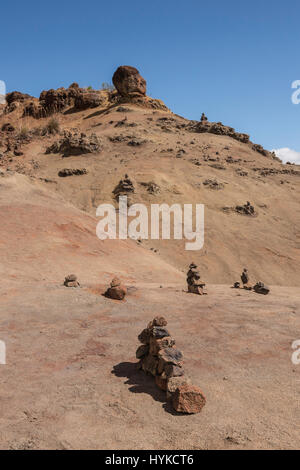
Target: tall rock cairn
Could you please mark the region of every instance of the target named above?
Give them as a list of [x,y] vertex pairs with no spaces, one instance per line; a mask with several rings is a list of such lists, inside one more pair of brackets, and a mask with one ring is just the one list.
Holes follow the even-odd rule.
[[166,392],[168,399],[172,401],[173,408],[178,412],[191,414],[200,412],[206,402],[205,397],[199,387],[191,385],[189,378],[185,377],[183,366],[183,356],[181,351],[175,347],[175,341],[171,336],[166,327],[168,322],[162,317],[155,317],[140,334],[138,338],[141,344],[136,351],[136,357],[140,360],[139,366],[145,373],[153,376],[158,387]]

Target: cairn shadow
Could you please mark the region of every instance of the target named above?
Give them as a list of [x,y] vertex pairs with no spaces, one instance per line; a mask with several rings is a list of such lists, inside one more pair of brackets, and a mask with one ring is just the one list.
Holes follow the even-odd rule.
[[165,411],[173,415],[179,415],[172,407],[170,402],[166,399],[166,392],[165,392],[158,388],[153,377],[149,375],[147,375],[142,371],[138,369],[138,364],[131,362],[121,362],[113,367],[112,373],[117,377],[128,379],[123,382],[127,385],[130,385],[129,390],[132,393],[145,393],[149,395],[156,401],[163,404],[163,407]]

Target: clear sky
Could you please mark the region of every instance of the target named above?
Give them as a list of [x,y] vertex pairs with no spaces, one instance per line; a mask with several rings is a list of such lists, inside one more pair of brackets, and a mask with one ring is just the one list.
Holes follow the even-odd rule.
[[270,149],[289,148],[300,153],[300,106],[292,103],[292,82],[300,79],[299,55],[300,37],[300,3],[295,1],[261,0],[216,0],[212,1],[192,0],[152,0],[148,2],[135,0],[89,1],[64,0],[47,2],[31,0],[25,2],[11,0],[1,3],[1,67],[0,80],[5,80],[8,91],[18,90],[38,96],[41,90],[66,86],[75,81],[84,86],[100,87],[102,82],[109,82],[116,67],[120,65],[135,65],[147,81],[148,95],[162,99],[172,111],[191,119],[199,119],[203,110],[211,121],[221,121],[251,135],[252,140]]

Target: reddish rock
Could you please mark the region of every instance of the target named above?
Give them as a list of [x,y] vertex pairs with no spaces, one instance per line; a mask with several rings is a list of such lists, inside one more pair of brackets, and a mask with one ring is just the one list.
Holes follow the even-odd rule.
[[105,294],[106,297],[116,300],[122,300],[125,298],[127,291],[126,287],[121,285],[120,286],[108,288]]
[[174,394],[172,403],[175,411],[182,413],[192,414],[199,413],[202,409],[206,403],[206,399],[203,393],[199,387],[192,385],[186,384],[184,385],[180,385],[176,390]]
[[115,72],[112,79],[114,85],[120,95],[125,96],[146,96],[146,83],[145,79],[141,76],[136,68],[129,66],[120,66]]

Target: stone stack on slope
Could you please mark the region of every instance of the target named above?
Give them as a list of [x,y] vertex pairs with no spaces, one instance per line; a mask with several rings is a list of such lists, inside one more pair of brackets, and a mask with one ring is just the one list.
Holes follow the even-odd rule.
[[207,293],[204,291],[205,285],[205,283],[200,280],[201,277],[196,264],[192,263],[191,262],[187,275],[188,292],[200,295],[203,295]]

